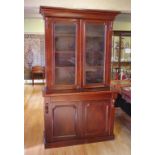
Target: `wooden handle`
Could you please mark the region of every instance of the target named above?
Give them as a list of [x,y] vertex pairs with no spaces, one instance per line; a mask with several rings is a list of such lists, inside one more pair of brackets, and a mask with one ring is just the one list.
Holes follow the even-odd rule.
[[45,113],[48,113],[48,103],[46,103],[45,108]]

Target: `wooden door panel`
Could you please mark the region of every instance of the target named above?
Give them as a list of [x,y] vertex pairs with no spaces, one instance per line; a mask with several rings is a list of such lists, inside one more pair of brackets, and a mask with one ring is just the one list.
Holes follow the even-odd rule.
[[95,136],[93,135],[100,136],[104,136],[108,131],[108,127],[109,111],[109,104],[107,104],[111,101],[107,101],[108,100],[104,101],[88,101],[84,103],[84,135],[87,136]]
[[62,137],[69,136],[76,136],[76,132],[77,126],[76,128],[77,122],[77,108],[74,106],[67,106],[69,105],[62,106],[58,105],[60,106],[55,106],[55,108],[54,108],[52,113],[53,115],[53,136],[56,137],[60,137],[64,136]]
[[79,111],[79,106],[81,105],[77,103],[79,102],[73,102],[69,101],[68,103],[64,102],[55,102],[51,104],[50,109],[50,116],[49,125],[51,129],[50,135],[51,134],[52,134],[51,139],[51,141],[64,140],[75,138],[79,136],[79,116],[80,118]]

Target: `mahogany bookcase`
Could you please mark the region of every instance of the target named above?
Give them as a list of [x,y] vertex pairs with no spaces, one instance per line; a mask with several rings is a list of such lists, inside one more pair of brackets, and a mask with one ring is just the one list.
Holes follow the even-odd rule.
[[57,147],[78,144],[94,142],[112,139],[114,138],[113,130],[114,126],[114,102],[117,95],[116,92],[110,89],[111,48],[112,36],[112,26],[114,18],[120,12],[112,11],[78,10],[40,6],[40,12],[43,16],[45,21],[45,71],[46,85],[43,92],[44,100],[45,139],[45,147]]

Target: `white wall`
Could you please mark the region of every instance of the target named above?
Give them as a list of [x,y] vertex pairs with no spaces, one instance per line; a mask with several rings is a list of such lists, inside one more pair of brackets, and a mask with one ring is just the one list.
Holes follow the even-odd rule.
[[42,19],[35,19],[31,18],[33,19],[27,18],[29,19],[24,19],[24,33],[39,33],[44,34],[44,20]]
[[114,21],[113,26],[113,30],[118,30],[131,31],[131,22],[127,21]]
[[131,12],[131,0],[25,0],[24,2],[24,6],[27,7],[39,8],[41,5],[44,6],[61,7],[72,8],[89,9],[93,9],[110,10],[116,10],[124,12]]
[[[36,19],[32,18],[28,18],[24,20],[24,33],[39,33],[44,34],[44,23],[43,19]],[[127,21],[115,21],[113,25],[113,30],[131,30],[131,22]]]

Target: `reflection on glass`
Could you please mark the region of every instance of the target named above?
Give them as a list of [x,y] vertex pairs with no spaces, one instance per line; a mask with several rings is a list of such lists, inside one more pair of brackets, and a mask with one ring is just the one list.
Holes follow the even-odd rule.
[[113,63],[114,62],[118,62],[119,60],[119,56],[120,46],[119,48],[120,41],[119,36],[113,36],[112,39],[112,59],[111,57]]
[[86,84],[96,83],[100,83],[103,82],[104,78],[103,76],[104,66],[104,25],[102,24],[86,24],[86,46],[85,63],[85,80]]
[[126,37],[122,37],[121,40],[121,60],[120,58],[121,62],[125,62],[123,61],[127,62],[131,61],[131,37],[127,36]]
[[131,38],[130,34],[122,31],[123,32],[121,32],[114,34],[112,42],[112,53],[111,62],[112,60],[111,67],[111,79],[117,80],[128,79],[130,78],[131,70]]
[[68,84],[69,85],[74,84],[75,80],[75,71],[74,67],[69,67],[71,68],[67,67],[56,67],[55,72],[55,80],[56,84]]
[[56,23],[54,26],[55,45],[55,82],[56,84],[71,85],[75,83],[75,50],[76,44],[75,46],[76,25],[72,23],[65,24],[61,23]]

